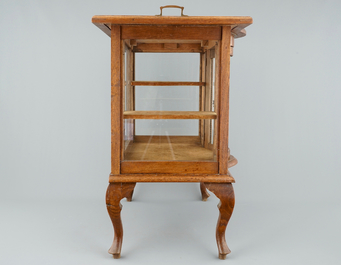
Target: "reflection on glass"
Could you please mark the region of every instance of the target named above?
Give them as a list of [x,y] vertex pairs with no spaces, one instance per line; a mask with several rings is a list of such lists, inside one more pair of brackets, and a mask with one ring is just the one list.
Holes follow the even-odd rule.
[[[126,47],[124,59],[124,112],[124,131],[123,160],[168,161],[216,161],[216,125],[215,100],[217,88],[215,81],[215,47],[201,54],[197,53],[177,54],[171,53],[167,54],[157,53],[139,53],[133,54],[132,50]],[[155,83],[158,81],[168,82],[173,81],[172,85]],[[194,82],[191,85],[183,82]],[[139,81],[149,81],[147,84]],[[148,117],[152,113],[153,117]]]

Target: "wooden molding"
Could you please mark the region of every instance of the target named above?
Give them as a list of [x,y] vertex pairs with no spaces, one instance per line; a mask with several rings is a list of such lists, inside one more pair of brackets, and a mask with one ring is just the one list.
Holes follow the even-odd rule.
[[234,183],[235,181],[232,175],[216,175],[202,174],[198,175],[192,174],[188,175],[180,174],[144,174],[138,173],[140,174],[130,174],[110,175],[109,180],[110,183],[115,182],[203,182],[207,181],[213,183]]
[[218,174],[218,162],[194,161],[138,161],[121,161],[121,174],[154,174],[152,173],[159,174]]
[[216,119],[217,115],[215,112],[203,111],[125,111],[123,114],[123,118],[126,119]]
[[133,81],[132,80],[131,85],[136,86],[204,86],[205,84],[205,82],[199,82],[181,81]]
[[195,40],[199,40],[203,39],[208,40],[221,40],[221,27],[217,26],[207,26],[203,27],[197,26],[187,26],[165,25],[122,25],[122,39],[168,39]]

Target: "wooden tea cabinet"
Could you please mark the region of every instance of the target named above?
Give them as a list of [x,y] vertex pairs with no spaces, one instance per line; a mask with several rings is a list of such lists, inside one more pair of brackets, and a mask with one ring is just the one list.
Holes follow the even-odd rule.
[[[121,209],[120,199],[125,198],[131,202],[136,182],[199,182],[203,201],[207,199],[209,195],[206,189],[211,191],[221,200],[218,206],[220,213],[216,230],[216,236],[220,260],[231,252],[225,241],[225,229],[233,211],[235,199],[232,185],[235,181],[228,169],[238,162],[230,153],[228,145],[230,56],[232,57],[234,38],[246,36],[245,28],[252,23],[252,17],[224,17],[184,16],[182,7],[181,16],[162,16],[162,6],[161,14],[156,16],[94,16],[91,21],[111,38],[111,170],[106,198],[107,208],[114,227],[114,240],[109,252],[116,258],[120,257],[123,233],[120,215]],[[198,58],[193,65],[197,65],[197,80],[159,80],[168,74],[160,75],[151,80],[141,80],[134,78],[146,69],[135,67],[145,63],[146,68],[157,71],[159,67],[150,67],[151,60],[139,62],[141,53],[157,53],[157,56],[167,53],[173,56],[184,56],[189,53]],[[169,69],[169,73],[175,70]]]

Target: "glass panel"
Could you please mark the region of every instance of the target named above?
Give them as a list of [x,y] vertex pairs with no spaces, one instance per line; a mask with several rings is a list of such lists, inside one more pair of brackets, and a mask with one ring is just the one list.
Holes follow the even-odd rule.
[[[190,86],[164,86],[148,87],[140,86],[135,89],[136,100],[135,105],[135,110],[150,111],[199,111],[199,91],[198,87]],[[160,135],[198,135],[198,120],[136,120],[136,135],[148,135],[156,132]]]
[[[212,58],[212,78],[211,76],[212,82],[212,86],[211,105],[212,111],[215,111],[215,97],[214,99],[215,91],[215,58]],[[214,131],[215,121],[213,120],[211,120],[211,136],[210,143],[213,144],[214,140]]]
[[[134,93],[133,88],[131,84],[131,82],[133,79],[133,54],[131,50],[125,44],[124,49],[124,58],[123,62],[124,76],[124,110],[126,111],[130,111],[134,110]],[[126,119],[124,123],[124,150],[126,149],[129,144],[129,142],[133,140],[134,130],[134,120],[130,119]]]
[[136,57],[135,64],[136,73],[135,80],[140,81],[199,81],[199,53],[136,53],[135,56]]
[[[217,115],[214,111],[216,103],[215,63],[220,60],[215,60],[215,48],[213,47],[201,55],[197,53],[137,53],[133,54],[131,50],[125,49],[125,60],[124,74],[125,81],[124,90],[124,145],[123,160],[176,161],[216,161],[216,141],[217,137],[215,128]],[[195,82],[191,85],[184,83],[174,84],[157,83],[153,85],[152,81],[173,82]],[[138,81],[145,81],[152,82],[145,85]]]

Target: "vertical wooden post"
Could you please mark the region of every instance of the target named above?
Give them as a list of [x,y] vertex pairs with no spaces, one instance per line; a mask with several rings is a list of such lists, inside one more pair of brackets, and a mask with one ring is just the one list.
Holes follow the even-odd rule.
[[[129,78],[130,102],[130,106],[129,110],[133,111],[134,109],[135,111],[134,100],[134,96],[135,98],[134,91],[134,86],[131,85],[131,81],[135,80],[134,79],[134,54],[131,47],[131,49],[129,49],[129,69],[128,76],[129,74]],[[135,126],[134,121],[136,121],[132,119],[130,120],[129,121],[130,131],[129,140],[134,140],[134,124]]]
[[129,84],[130,104],[129,110],[134,110],[134,91],[133,87],[130,82],[134,80],[133,76],[134,74],[133,66],[134,62],[134,54],[131,48],[128,52],[129,52],[129,69],[127,69],[129,77]]
[[[121,40],[120,42],[121,48],[121,88],[121,111],[122,115],[123,113],[126,109],[126,89],[127,91],[126,77],[125,72],[126,74],[126,46],[125,41]],[[124,121],[122,117],[120,118],[121,122],[121,159],[119,160],[124,160],[125,140],[125,123],[126,119]]]
[[230,70],[230,46],[231,26],[222,26],[221,56],[220,67],[221,71],[220,76],[220,102],[219,125],[219,137],[220,135],[219,144],[219,174],[228,174],[228,139],[229,117],[229,92]]
[[[206,82],[206,78],[205,80],[206,74],[205,75],[206,68],[206,61],[205,56],[206,58],[206,53],[200,53],[200,81],[202,82]],[[202,86],[200,87],[199,98],[200,102],[199,103],[199,111],[204,111],[205,87],[206,86]],[[204,146],[204,135],[205,137],[204,126],[205,120],[201,119],[200,121],[199,119],[199,127],[200,125],[199,132],[201,145]]]
[[121,125],[121,115],[122,117],[121,108],[121,45],[121,30],[120,26],[112,25],[111,32],[111,174],[120,174],[120,153],[121,147],[120,143]]
[[[135,81],[135,52],[132,51],[132,56],[131,61],[132,59],[131,65],[132,63],[132,81]],[[132,95],[133,93],[132,104],[133,106],[132,110],[135,110],[135,86],[132,86]],[[133,142],[135,139],[135,118],[133,121]]]
[[214,78],[215,82],[215,86],[214,93],[215,91],[214,100],[214,111],[218,114],[217,118],[214,122],[214,131],[213,150],[213,155],[214,161],[219,161],[218,152],[218,141],[219,115],[219,111],[220,103],[219,105],[220,77],[220,47],[221,43],[219,40],[215,46],[215,67],[215,76]]
[[[212,67],[211,50],[207,50],[206,55],[206,78],[205,76],[206,81],[206,85],[204,93],[204,111],[212,111],[211,106],[212,108]],[[204,147],[207,148],[211,138],[211,120],[207,119],[206,119],[204,123],[204,129],[205,133],[204,142]]]

